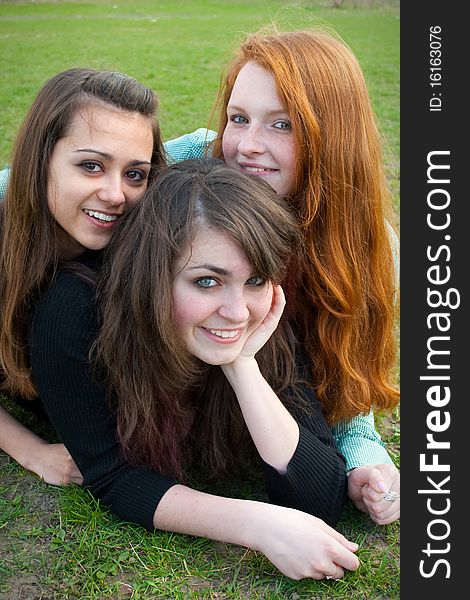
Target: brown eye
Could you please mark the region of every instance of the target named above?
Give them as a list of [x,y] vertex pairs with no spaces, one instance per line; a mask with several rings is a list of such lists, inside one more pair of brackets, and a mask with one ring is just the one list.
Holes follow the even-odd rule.
[[134,169],[134,170],[129,171],[126,173],[126,177],[132,181],[134,183],[140,183],[147,180],[147,173],[143,171]]
[[86,172],[91,173],[98,173],[102,171],[102,166],[98,163],[90,161],[85,161],[81,163],[80,162],[80,167],[82,167]]

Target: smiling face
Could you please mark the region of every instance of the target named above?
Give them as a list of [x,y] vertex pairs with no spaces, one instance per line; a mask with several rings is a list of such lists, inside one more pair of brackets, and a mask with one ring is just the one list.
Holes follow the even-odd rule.
[[177,262],[175,279],[173,283],[173,296],[175,324],[190,354],[209,364],[215,365],[228,364],[237,358],[250,334],[258,327],[270,310],[272,301],[272,285],[254,273],[246,255],[242,248],[229,236],[219,231],[203,227],[198,232],[190,248]]
[[49,170],[47,199],[49,210],[67,235],[63,236],[61,251],[63,258],[72,258],[82,253],[85,249],[101,250],[109,243],[117,220],[138,198],[146,188],[152,154],[153,140],[151,122],[142,115],[102,106],[92,105],[76,113],[66,135],[57,142],[52,153]]
[[224,158],[227,164],[242,170],[252,175],[265,179],[280,196],[286,196],[292,189],[295,172],[295,145],[289,116],[278,95],[274,78],[270,72],[253,62],[247,62],[240,71],[236,79],[227,107],[227,124],[223,134],[222,147]]

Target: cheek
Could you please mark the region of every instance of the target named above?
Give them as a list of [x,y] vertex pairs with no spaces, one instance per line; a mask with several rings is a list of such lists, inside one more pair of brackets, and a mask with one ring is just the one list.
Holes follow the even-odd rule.
[[47,205],[50,212],[54,217],[56,216],[60,207],[58,204],[58,198],[60,194],[59,186],[55,177],[51,173],[48,178],[47,189]]
[[133,206],[140,200],[142,195],[143,195],[147,188],[147,186],[144,187],[137,190],[132,188],[126,195],[126,202],[130,205],[128,206]]
[[200,298],[197,294],[193,294],[185,290],[176,290],[173,299],[174,323],[177,330],[182,333],[204,321],[211,312],[211,308],[205,300]]
[[236,134],[230,132],[226,129],[223,135],[222,142],[222,150],[225,162],[230,165],[230,162],[233,161],[237,153],[238,141]]
[[296,168],[295,149],[293,143],[287,143],[278,147],[278,161],[281,166],[282,164],[283,182],[284,193],[290,192],[294,182],[295,172]]

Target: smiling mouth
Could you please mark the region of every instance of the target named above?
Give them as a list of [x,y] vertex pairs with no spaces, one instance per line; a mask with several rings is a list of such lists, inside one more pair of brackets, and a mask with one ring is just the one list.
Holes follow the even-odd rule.
[[212,329],[204,328],[213,335],[214,335],[223,339],[230,339],[235,338],[239,335],[241,330],[240,329],[227,331],[229,330],[220,330]]
[[99,221],[104,222],[113,222],[117,220],[119,218],[118,215],[109,215],[96,211],[87,209],[83,209],[83,212],[89,216]]
[[276,172],[278,170],[266,167],[250,166],[244,165],[240,165],[241,169],[247,173],[250,174],[259,174]]

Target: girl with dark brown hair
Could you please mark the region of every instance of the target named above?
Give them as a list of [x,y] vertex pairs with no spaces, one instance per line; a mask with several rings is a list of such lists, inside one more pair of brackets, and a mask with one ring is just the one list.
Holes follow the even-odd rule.
[[[39,92],[20,130],[14,147],[10,180],[5,201],[0,207],[1,244],[0,269],[0,312],[2,319],[0,334],[0,353],[1,391],[27,399],[35,398],[37,390],[31,375],[29,351],[29,334],[32,312],[39,296],[50,284],[59,265],[77,257],[89,249],[100,249],[106,246],[118,221],[129,206],[142,194],[153,174],[164,162],[162,141],[155,117],[157,97],[151,90],[132,78],[120,73],[75,67],[60,73],[50,79]],[[22,426],[0,407],[0,447],[24,466],[51,483],[81,482],[82,476],[63,444],[49,444]]]
[[[31,375],[49,418],[72,455],[92,493],[120,517],[142,525],[244,545],[264,553],[281,572],[293,578],[339,578],[359,564],[353,552],[357,547],[326,524],[338,521],[346,496],[347,479],[343,457],[338,453],[311,384],[311,377],[294,327],[282,317],[285,301],[280,282],[284,277],[292,255],[299,247],[297,225],[284,203],[267,184],[239,173],[215,158],[182,162],[161,172],[140,200],[123,216],[102,260],[101,252],[88,251],[61,269],[38,301],[31,328]],[[248,500],[217,495],[216,491],[227,478],[255,467],[264,473],[267,501]],[[98,276],[98,302],[93,281],[93,270]]]

